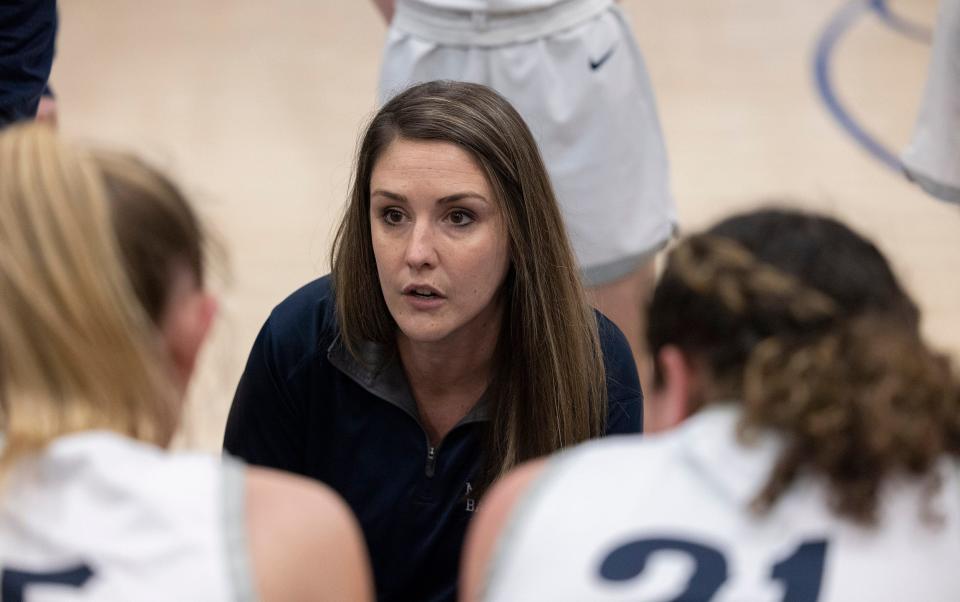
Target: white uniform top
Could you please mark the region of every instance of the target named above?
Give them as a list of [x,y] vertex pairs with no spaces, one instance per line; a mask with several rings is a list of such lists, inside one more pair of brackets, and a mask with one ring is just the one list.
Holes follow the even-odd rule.
[[415,0],[415,1],[438,8],[449,10],[496,13],[507,12],[517,12],[535,10],[558,4],[564,0]]
[[940,523],[927,523],[920,519],[922,494],[919,484],[904,482],[888,485],[878,528],[860,528],[828,511],[824,487],[811,479],[798,483],[783,496],[768,515],[757,517],[746,506],[765,482],[779,445],[771,435],[748,449],[737,444],[734,435],[738,412],[735,406],[708,408],[665,435],[615,437],[582,446],[555,459],[521,502],[502,536],[489,576],[485,600],[617,601],[677,600],[825,602],[856,601],[887,602],[960,600],[960,491],[957,462],[941,461],[943,483],[931,506],[944,520]]
[[219,602],[229,600],[254,599],[243,514],[243,466],[238,462],[207,455],[167,452],[113,433],[98,431],[61,437],[38,457],[19,462],[0,491],[0,568],[3,584],[2,601],[128,601],[135,600]]
[[907,173],[930,193],[945,200],[960,202],[960,0],[941,0],[927,81],[912,140],[902,157]]

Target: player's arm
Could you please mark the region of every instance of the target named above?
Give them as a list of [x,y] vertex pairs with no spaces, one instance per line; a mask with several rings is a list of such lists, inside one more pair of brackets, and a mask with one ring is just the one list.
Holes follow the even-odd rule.
[[486,586],[491,563],[497,545],[510,517],[518,503],[534,481],[542,474],[546,460],[542,459],[523,464],[511,472],[499,482],[485,495],[471,524],[467,536],[461,565],[460,600],[464,602],[479,602]]
[[342,499],[326,486],[295,475],[269,469],[249,468],[247,474],[247,522],[254,581],[260,598],[266,602],[283,601],[372,601],[374,596],[370,566],[361,531],[352,513]]

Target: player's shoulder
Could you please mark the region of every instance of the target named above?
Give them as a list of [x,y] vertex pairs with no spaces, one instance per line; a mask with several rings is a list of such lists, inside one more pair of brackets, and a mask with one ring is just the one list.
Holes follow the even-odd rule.
[[282,471],[256,467],[248,467],[246,479],[246,505],[248,519],[252,527],[262,527],[276,534],[289,533],[291,537],[290,542],[295,545],[316,546],[341,534],[350,532],[355,520],[345,502],[330,488],[320,483]]
[[465,542],[461,570],[461,598],[469,601],[480,600],[489,573],[497,542],[503,537],[506,526],[523,498],[529,494],[532,485],[540,478],[547,467],[549,459],[538,459],[520,465],[496,483],[482,501],[479,511],[472,522]]
[[513,470],[496,484],[482,502],[482,519],[505,525],[509,517],[520,513],[529,514],[537,512],[546,504],[556,508],[564,507],[566,503],[582,504],[589,498],[601,503],[629,483],[631,487],[646,489],[644,484],[658,479],[661,471],[671,471],[673,459],[679,457],[673,451],[675,437],[668,434],[651,436],[629,435],[616,435],[584,443],[549,457],[524,464]]
[[330,488],[317,482],[292,474],[265,468],[249,467],[246,471],[246,515],[255,575],[261,597],[266,600],[275,599],[332,600],[340,599],[365,600],[372,595],[369,566],[359,525],[346,503]]
[[70,470],[69,479],[78,484],[96,483],[100,489],[123,490],[132,495],[139,493],[150,496],[190,499],[195,498],[199,491],[211,492],[216,482],[216,474],[221,468],[220,458],[214,454],[189,451],[172,451],[110,431],[88,431],[59,438],[49,446],[42,458],[49,471]]
[[552,479],[569,474],[586,473],[598,476],[606,476],[615,482],[624,476],[624,471],[631,473],[634,477],[638,474],[646,474],[650,471],[637,471],[639,467],[648,466],[652,469],[664,466],[679,458],[682,445],[681,438],[676,430],[662,433],[634,434],[617,434],[586,442],[562,452],[551,462],[550,470],[546,471],[545,478]]

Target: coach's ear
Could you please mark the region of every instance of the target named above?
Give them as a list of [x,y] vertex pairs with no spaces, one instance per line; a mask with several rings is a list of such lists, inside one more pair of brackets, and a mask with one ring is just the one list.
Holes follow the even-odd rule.
[[690,402],[695,386],[696,375],[692,364],[679,347],[672,345],[665,345],[659,349],[655,356],[660,380],[648,393],[648,400],[645,406],[644,431],[649,432],[663,431],[675,427],[689,415]]

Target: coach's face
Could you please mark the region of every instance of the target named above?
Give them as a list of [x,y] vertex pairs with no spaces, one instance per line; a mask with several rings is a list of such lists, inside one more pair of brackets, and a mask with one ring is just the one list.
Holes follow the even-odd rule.
[[387,305],[403,336],[414,342],[437,342],[472,339],[499,327],[502,311],[499,294],[509,267],[509,244],[503,217],[485,174],[468,152],[452,143],[398,138],[385,149],[375,164],[371,176],[370,218],[372,242],[382,291]]

